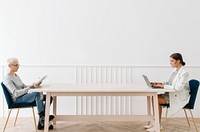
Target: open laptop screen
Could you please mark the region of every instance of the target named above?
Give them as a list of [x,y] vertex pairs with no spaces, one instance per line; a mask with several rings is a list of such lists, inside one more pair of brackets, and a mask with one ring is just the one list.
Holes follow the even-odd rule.
[[162,88],[160,87],[153,87],[151,84],[151,83],[146,75],[142,75],[147,85],[148,86],[152,88]]

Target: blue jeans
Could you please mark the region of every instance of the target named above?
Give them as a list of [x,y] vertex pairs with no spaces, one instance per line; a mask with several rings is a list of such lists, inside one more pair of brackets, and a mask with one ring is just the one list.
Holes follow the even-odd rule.
[[[43,101],[47,102],[46,101],[46,95],[43,96],[43,98],[41,98],[41,94],[39,92],[35,92],[33,93],[29,93],[24,95],[17,98],[14,102],[21,103],[30,103],[35,102],[37,107],[38,113],[43,112],[45,109],[45,105]],[[51,103],[52,101],[52,96],[51,98]]]

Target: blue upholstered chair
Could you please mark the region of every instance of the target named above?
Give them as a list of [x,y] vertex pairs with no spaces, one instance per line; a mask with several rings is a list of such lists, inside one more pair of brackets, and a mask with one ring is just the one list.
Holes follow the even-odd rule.
[[[186,117],[189,127],[190,127],[190,123],[188,119],[188,116],[186,110],[189,110],[193,121],[195,127],[197,132],[198,132],[198,130],[196,124],[194,120],[193,115],[191,110],[195,108],[194,107],[198,91],[199,85],[199,81],[194,79],[193,79],[189,81],[190,93],[190,97],[189,101],[183,108],[183,109],[185,113]],[[168,109],[170,106],[170,104],[162,104],[164,105],[160,105],[167,108],[166,111],[165,119],[164,123],[164,127],[163,125],[164,128],[167,120]]]
[[12,110],[14,109],[18,109],[14,124],[14,126],[15,126],[17,119],[20,107],[21,108],[32,108],[33,115],[34,119],[34,123],[36,130],[36,132],[37,132],[36,121],[34,110],[34,106],[36,106],[36,103],[35,102],[31,103],[17,103],[13,102],[13,101],[9,92],[6,87],[3,83],[3,81],[1,84],[5,97],[8,107],[9,111],[8,116],[6,120],[6,122],[4,126],[3,132],[5,131],[10,115]]

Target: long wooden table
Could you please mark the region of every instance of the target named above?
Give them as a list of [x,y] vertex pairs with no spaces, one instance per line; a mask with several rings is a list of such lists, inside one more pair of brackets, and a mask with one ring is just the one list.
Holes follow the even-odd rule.
[[[62,120],[69,120],[73,118],[74,120],[74,118],[78,120],[99,120],[97,121],[110,120],[123,119],[123,117],[128,120],[147,120],[149,121],[153,119],[155,120],[155,124],[154,125],[156,128],[156,132],[160,132],[159,118],[158,107],[158,94],[164,92],[174,92],[174,90],[157,89],[153,89],[146,86],[138,86],[131,84],[52,84],[48,85],[43,85],[39,87],[41,88],[31,89],[30,92],[41,92],[46,93],[46,100],[45,121],[45,127],[43,131],[48,132],[50,107],[50,96],[54,97],[53,109],[53,113],[55,116],[54,122]],[[101,115],[83,115],[85,116],[79,115],[57,115],[56,109],[57,105],[57,101],[56,97],[58,96],[146,96],[147,98],[147,115],[139,116],[139,115],[132,117],[134,116],[118,115],[107,115],[109,116]],[[151,104],[150,97],[153,97],[154,103],[153,108],[154,106],[154,115],[151,115]]]

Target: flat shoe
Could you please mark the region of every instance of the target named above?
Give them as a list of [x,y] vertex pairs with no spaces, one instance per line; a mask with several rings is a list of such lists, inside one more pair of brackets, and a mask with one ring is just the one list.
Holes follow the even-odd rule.
[[145,127],[145,129],[147,129],[154,127],[153,126],[153,124],[149,123],[151,124],[149,124],[143,127]]

